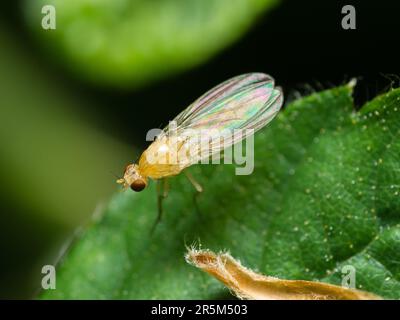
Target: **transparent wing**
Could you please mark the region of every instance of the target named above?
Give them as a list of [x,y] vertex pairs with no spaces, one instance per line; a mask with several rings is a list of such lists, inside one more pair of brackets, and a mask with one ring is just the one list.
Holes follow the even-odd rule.
[[[274,87],[274,80],[268,75],[260,73],[251,73],[234,77],[216,86],[204,94],[183,111],[174,119],[179,127],[198,127],[204,124],[208,127],[214,123],[207,120],[218,119],[220,114],[235,110],[238,114],[239,110],[249,109],[248,106],[243,105],[243,102],[248,102],[256,99],[257,92],[254,92],[254,89],[261,88],[258,93],[263,93],[268,95]],[[256,95],[250,97],[246,94],[252,92]]]
[[251,73],[235,77],[226,81],[212,89],[203,95],[177,116],[164,130],[162,136],[177,136],[181,142],[179,148],[190,152],[190,159],[184,162],[188,165],[220,152],[227,147],[240,141],[266,125],[273,119],[280,109],[283,101],[283,95],[280,88],[274,88],[274,79],[264,73]]

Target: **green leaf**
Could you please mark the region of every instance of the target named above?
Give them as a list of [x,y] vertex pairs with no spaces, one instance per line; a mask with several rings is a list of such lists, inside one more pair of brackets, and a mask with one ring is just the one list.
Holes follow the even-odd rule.
[[255,135],[255,172],[248,176],[236,176],[234,165],[200,165],[192,167],[190,171],[204,187],[204,192],[197,198],[198,212],[193,201],[194,190],[183,174],[171,179],[171,193],[164,202],[165,216],[153,235],[148,234],[156,215],[156,194],[154,184],[141,193],[122,192],[113,198],[102,219],[94,222],[73,246],[58,269],[57,278],[57,290],[45,292],[42,298],[68,298],[193,299],[229,297],[229,293],[217,281],[188,265],[184,261],[185,245],[196,243],[216,252],[227,249],[246,266],[261,273],[286,279],[320,280],[340,285],[342,280],[342,266],[351,265],[355,268],[357,288],[374,293],[386,298],[400,298],[400,171],[399,167],[400,147],[400,89],[393,90],[367,104],[358,112],[354,112],[351,84],[311,95],[291,103],[268,127]]
[[[130,88],[178,72],[202,63],[242,36],[262,13],[276,4],[279,0],[187,0],[183,1],[175,0],[105,0],[101,1],[79,0],[25,0],[25,16],[30,27],[40,38],[44,44],[53,49],[53,56],[78,74],[87,78],[96,83]],[[44,30],[40,24],[45,14],[41,14],[43,5],[54,5],[56,12],[56,30]]]

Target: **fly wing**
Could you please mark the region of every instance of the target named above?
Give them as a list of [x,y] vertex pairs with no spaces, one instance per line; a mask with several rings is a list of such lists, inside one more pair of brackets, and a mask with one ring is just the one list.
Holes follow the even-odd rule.
[[270,76],[260,73],[251,73],[235,77],[226,81],[212,89],[203,95],[177,116],[164,130],[164,135],[171,136],[179,136],[184,142],[179,146],[189,151],[191,155],[188,163],[192,164],[223,150],[229,146],[238,142],[260,129],[270,122],[280,110],[283,100],[283,95],[280,89],[274,87],[274,80]]
[[[203,125],[208,119],[217,118],[222,113],[236,109],[238,112],[238,106],[240,98],[238,94],[244,94],[248,91],[254,89],[258,86],[262,86],[268,91],[272,90],[274,85],[274,80],[266,74],[258,73],[251,73],[237,76],[223,82],[210,90],[204,94],[183,111],[174,119],[179,127],[193,127],[194,123],[197,127]],[[197,121],[200,119],[205,120],[205,121]],[[207,123],[208,126],[213,123]],[[227,102],[230,102],[228,106]]]

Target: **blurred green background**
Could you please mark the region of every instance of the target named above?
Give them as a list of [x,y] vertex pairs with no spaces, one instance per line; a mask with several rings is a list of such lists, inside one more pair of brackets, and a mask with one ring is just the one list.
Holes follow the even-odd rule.
[[[206,90],[232,76],[246,72],[257,71],[271,74],[291,98],[299,87],[302,94],[308,92],[302,84],[310,83],[313,90],[341,83],[351,76],[362,76],[361,87],[355,92],[360,102],[369,99],[391,82],[378,73],[399,73],[395,49],[382,52],[370,38],[387,43],[398,29],[394,1],[382,1],[380,8],[364,3],[359,10],[359,29],[346,33],[340,28],[341,2],[322,3],[315,1],[241,0],[98,0],[20,0],[1,4],[0,37],[0,177],[1,181],[0,266],[0,298],[33,298],[40,286],[41,268],[44,264],[54,264],[75,234],[102,206],[113,192],[118,192],[115,180],[126,164],[135,160],[145,145],[144,137],[148,129],[163,126],[181,110]],[[56,9],[56,30],[44,30],[41,25],[42,6],[51,3]]]

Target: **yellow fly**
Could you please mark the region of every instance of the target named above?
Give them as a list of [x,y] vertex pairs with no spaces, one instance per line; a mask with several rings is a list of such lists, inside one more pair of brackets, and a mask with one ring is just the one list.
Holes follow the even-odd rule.
[[[283,95],[281,89],[274,86],[274,79],[266,74],[258,73],[249,73],[232,78],[215,87],[203,95],[178,115],[156,138],[153,142],[142,154],[137,164],[129,164],[126,168],[122,179],[117,180],[117,182],[138,192],[144,189],[148,183],[148,178],[156,180],[162,179],[179,174],[183,169],[221,152],[228,147],[240,141],[266,125],[273,119],[280,109],[283,101]],[[189,176],[190,180],[199,192],[202,188]],[[161,211],[161,204],[159,200],[159,216]]]

